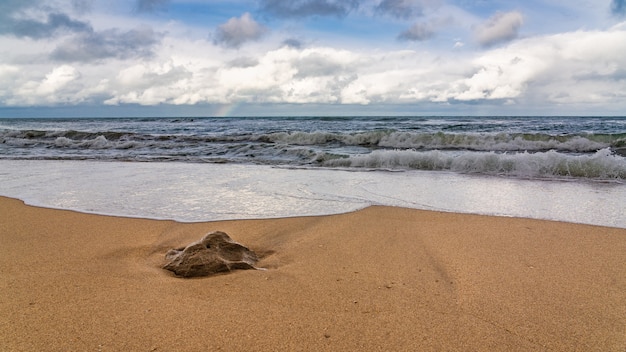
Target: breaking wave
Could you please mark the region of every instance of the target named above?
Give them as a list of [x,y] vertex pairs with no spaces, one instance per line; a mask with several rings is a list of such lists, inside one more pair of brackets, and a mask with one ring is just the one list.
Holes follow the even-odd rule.
[[440,151],[390,150],[377,150],[369,154],[325,161],[323,165],[329,167],[363,168],[376,169],[406,169],[440,171],[452,171],[457,172],[535,178],[579,178],[602,179],[626,179],[626,158],[614,154],[606,148],[589,155],[570,155],[559,153],[553,150],[546,152],[531,153],[525,152],[520,153],[472,152],[453,153]]

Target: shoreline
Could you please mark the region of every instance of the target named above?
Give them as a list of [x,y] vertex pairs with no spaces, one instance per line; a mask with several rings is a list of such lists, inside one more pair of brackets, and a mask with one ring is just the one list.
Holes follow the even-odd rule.
[[449,210],[413,208],[404,206],[384,205],[378,204],[364,205],[360,208],[334,213],[281,216],[256,218],[240,218],[208,220],[190,220],[162,217],[164,218],[132,215],[123,215],[112,213],[101,213],[101,212],[50,206],[37,203],[15,197],[0,195],[0,198],[6,198],[16,200],[21,202],[26,206],[30,207],[73,212],[81,214],[126,219],[130,219],[154,221],[169,221],[181,224],[187,224],[210,223],[240,221],[267,221],[297,218],[324,217],[344,215],[364,210],[371,207],[395,208],[402,209],[445,214],[452,214],[491,217],[509,219],[515,219],[552,222],[576,225],[611,228],[623,230],[626,230],[626,227],[572,221],[546,218],[539,218],[527,217],[516,215],[490,214],[467,212]]
[[8,170],[0,176],[3,187],[2,195],[24,200],[33,205],[74,210],[113,216],[117,215],[156,219],[169,219],[187,222],[239,219],[262,219],[301,216],[339,214],[363,208],[372,204],[429,210],[562,221],[626,228],[626,219],[621,212],[626,196],[626,185],[597,183],[527,180],[438,172],[409,171],[388,173],[350,172],[338,170],[309,169],[293,170],[256,165],[168,163],[70,162],[0,162]]
[[[128,218],[30,206],[17,199],[0,197],[0,245],[6,253],[1,257],[0,348],[10,350],[126,350],[149,351],[188,350],[424,350],[512,350],[573,350],[624,351],[626,340],[626,229],[533,219],[439,212],[376,205],[352,212],[334,215],[184,223],[168,220]],[[212,230],[220,230],[260,254],[263,271],[242,271],[200,279],[181,279],[160,268],[167,250],[193,242]]]

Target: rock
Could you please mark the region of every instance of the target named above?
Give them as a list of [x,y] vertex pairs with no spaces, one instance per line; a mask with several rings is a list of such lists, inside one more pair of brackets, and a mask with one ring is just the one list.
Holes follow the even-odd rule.
[[257,255],[252,251],[246,247],[234,241],[225,233],[220,231],[216,231],[206,235],[199,241],[189,244],[188,246],[169,250],[165,255],[167,262],[162,268],[171,271],[180,277],[191,277],[208,276],[220,273],[227,272],[237,269],[256,269],[255,265],[258,260]]

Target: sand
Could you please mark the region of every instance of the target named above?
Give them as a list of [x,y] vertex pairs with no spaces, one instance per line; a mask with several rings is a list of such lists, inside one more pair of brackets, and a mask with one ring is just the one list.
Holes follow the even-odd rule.
[[[17,200],[0,197],[0,351],[438,351],[626,351],[626,230],[557,222],[424,211],[376,206],[348,214],[316,217],[195,223],[111,217],[27,206]],[[160,268],[167,250],[187,244],[214,230],[222,230],[263,257],[258,265],[268,270],[248,270],[202,279],[181,279]]]

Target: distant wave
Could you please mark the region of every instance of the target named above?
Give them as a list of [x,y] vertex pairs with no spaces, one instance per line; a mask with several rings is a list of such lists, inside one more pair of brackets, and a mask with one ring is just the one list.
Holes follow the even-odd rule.
[[251,133],[204,135],[166,134],[146,134],[111,131],[97,132],[18,130],[0,131],[0,142],[14,146],[43,145],[49,147],[66,148],[123,149],[147,146],[164,149],[194,147],[201,144],[234,142],[241,143],[263,143],[304,146],[323,146],[332,145],[361,146],[373,149],[385,148],[390,149],[446,150],[496,151],[502,152],[511,151],[543,151],[554,150],[567,152],[590,153],[606,148],[620,149],[626,148],[626,133],[612,134],[577,134],[563,135],[507,133],[448,133],[440,132],[432,133],[402,132],[390,130],[381,130],[352,133],[341,133],[321,131],[313,132],[281,132],[257,134]]
[[570,155],[559,153],[555,151],[532,153],[525,152],[521,153],[471,152],[454,153],[437,151],[393,150],[378,150],[368,154],[338,159],[326,160],[323,165],[329,167],[363,168],[378,169],[407,169],[457,172],[535,178],[571,178],[608,179],[626,179],[626,158],[614,154],[607,148],[588,155]]

